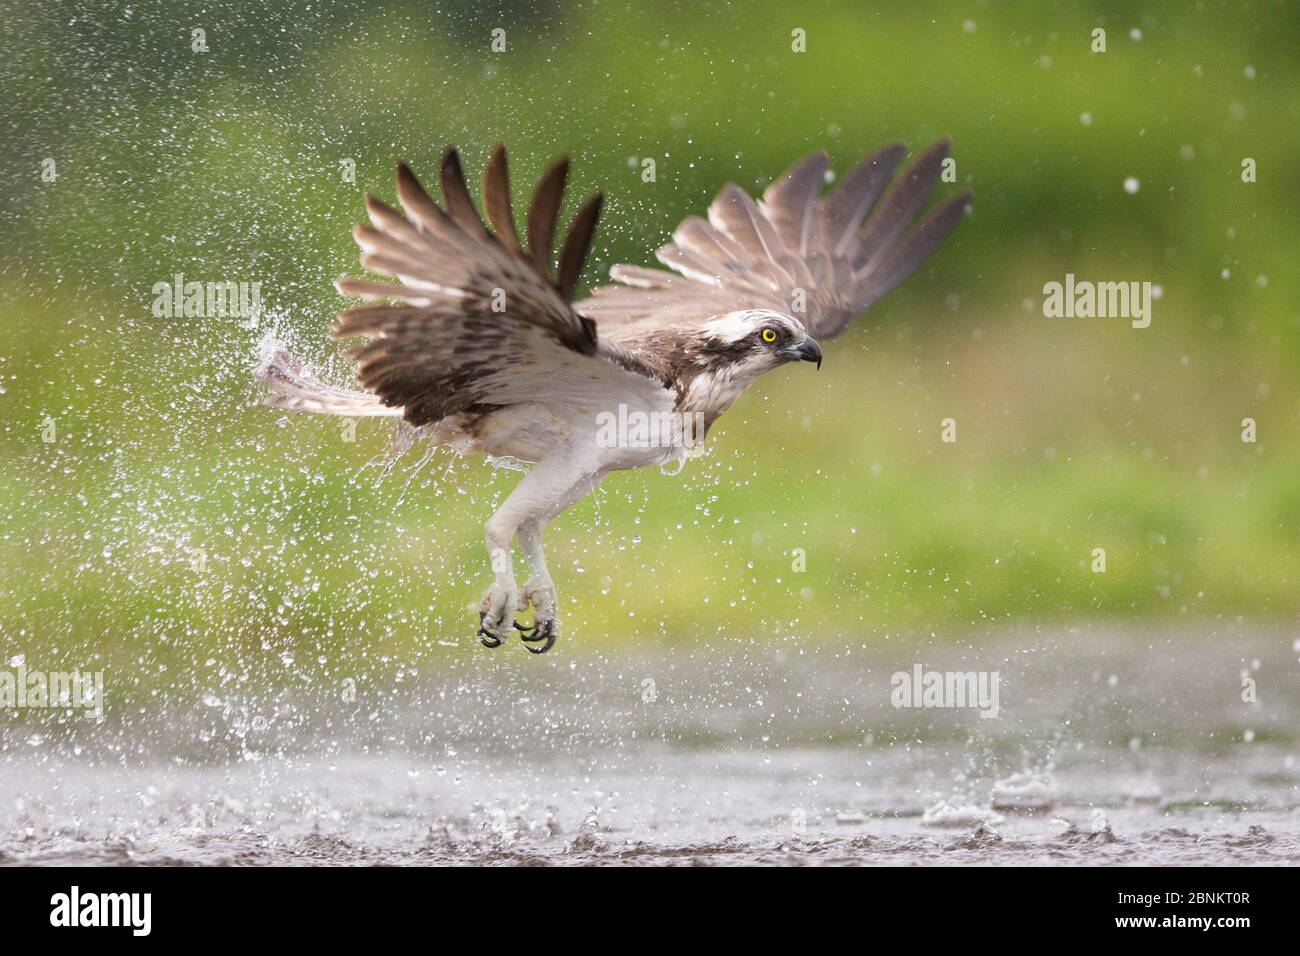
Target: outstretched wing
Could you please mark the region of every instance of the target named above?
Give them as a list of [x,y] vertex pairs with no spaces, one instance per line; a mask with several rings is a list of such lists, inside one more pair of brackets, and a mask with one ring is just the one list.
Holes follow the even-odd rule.
[[448,151],[441,162],[440,179],[445,209],[436,205],[406,165],[397,167],[397,193],[406,216],[368,195],[365,200],[371,223],[353,230],[365,269],[397,278],[401,284],[346,277],[336,283],[340,292],[366,299],[395,300],[402,304],[371,305],[344,311],[331,335],[335,340],[367,335],[370,341],[349,351],[358,364],[358,380],[388,407],[400,407],[407,422],[422,426],[467,409],[529,401],[576,403],[604,396],[615,402],[621,392],[662,393],[663,385],[613,347],[601,346],[593,320],[577,314],[570,304],[593,235],[602,199],[598,192],[577,213],[562,246],[556,273],[551,275],[551,250],[568,167],[563,158],[542,177],[527,214],[528,250],[522,247],[512,218],[505,147],[496,146],[484,174],[484,204],[493,232],[487,231],[470,197],[456,151]]
[[825,340],[841,333],[852,319],[902,282],[938,247],[963,214],[971,194],[964,192],[939,204],[927,217],[915,222],[940,174],[950,144],[944,139],[930,148],[886,191],[891,175],[905,151],[903,145],[892,144],[867,157],[823,197],[821,193],[828,162],[825,152],[815,152],[799,162],[765,191],[758,203],[735,184],[727,184],[710,205],[707,219],[692,216],[681,223],[656,258],[675,272],[624,265],[612,267],[611,277],[624,285],[601,287],[575,308],[598,322],[602,334],[617,340],[630,339],[662,327],[694,327],[720,312],[750,308],[768,308],[798,316],[814,337]]

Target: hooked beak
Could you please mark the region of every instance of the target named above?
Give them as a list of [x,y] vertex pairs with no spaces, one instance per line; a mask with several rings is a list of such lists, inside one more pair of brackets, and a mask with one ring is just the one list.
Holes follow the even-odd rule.
[[811,362],[815,362],[819,370],[822,360],[822,352],[817,342],[811,336],[805,336],[797,347],[785,350],[783,354],[790,358]]

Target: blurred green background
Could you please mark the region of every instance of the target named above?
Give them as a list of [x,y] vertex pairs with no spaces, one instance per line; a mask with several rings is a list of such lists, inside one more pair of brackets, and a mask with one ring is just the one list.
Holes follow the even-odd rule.
[[[608,199],[585,283],[599,283],[613,262],[648,264],[675,224],[731,179],[756,193],[804,152],[824,146],[838,171],[891,138],[917,149],[951,135],[959,183],[975,190],[973,212],[925,267],[828,349],[824,369],[782,369],[755,387],[711,433],[711,452],[677,477],[625,472],[550,526],[548,545],[565,624],[559,655],[605,652],[648,642],[941,640],[1051,620],[1256,620],[1293,625],[1300,610],[1300,290],[1296,194],[1300,91],[1298,5],[1278,2],[1020,3],[844,4],[614,2],[531,5],[284,2],[26,4],[4,0],[0,61],[0,513],[0,653],[47,667],[124,667],[146,688],[213,674],[223,682],[379,661],[435,665],[444,655],[478,655],[473,606],[489,581],[480,528],[518,476],[441,452],[418,474],[414,452],[375,485],[392,425],[363,420],[351,444],[337,421],[258,408],[248,372],[269,329],[341,383],[349,373],[325,335],[342,303],[330,280],[358,268],[350,233],[366,190],[391,200],[394,163],[407,159],[429,180],[444,146],[458,145],[474,178],[494,141],[510,145],[517,201],[555,155],[574,157],[569,206],[597,187]],[[1044,319],[1041,287],[1070,273],[1097,281],[1150,280],[1163,290],[1147,330],[1118,319]],[[267,312],[256,327],[236,319],[154,319],[151,286],[180,272],[189,279],[260,282]],[[957,444],[939,442],[944,417],[957,419]],[[654,157],[658,181],[642,183],[637,162]],[[191,29],[205,28],[209,53],[191,52]],[[1242,418],[1258,420],[1258,443],[1242,443]],[[1241,182],[1242,158],[1257,160],[1258,182]],[[488,49],[494,27],[506,29],[507,52]],[[1096,547],[1108,552],[1104,575],[1089,570]],[[807,53],[791,51],[792,29],[806,30]],[[1090,51],[1096,27],[1108,32],[1105,54]],[[356,160],[356,184],[341,179],[342,160]],[[55,159],[57,181],[41,181],[44,159]]]

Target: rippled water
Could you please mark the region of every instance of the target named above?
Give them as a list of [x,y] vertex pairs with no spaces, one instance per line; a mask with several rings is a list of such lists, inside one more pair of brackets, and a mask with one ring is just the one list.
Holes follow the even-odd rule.
[[[529,656],[518,645],[491,652],[467,645],[448,674],[397,676],[383,692],[362,683],[355,704],[246,698],[172,703],[166,712],[121,721],[5,724],[0,736],[0,863],[371,864],[481,863],[504,864],[900,864],[1274,864],[1300,861],[1300,651],[1290,633],[1235,630],[1115,634],[1092,628],[970,640],[965,646],[860,642],[804,648],[795,640],[737,640],[623,657]],[[937,669],[999,671],[1001,711],[993,720],[968,710],[896,709],[890,705],[890,675],[918,663]],[[1243,676],[1255,681],[1257,702],[1242,701]]]

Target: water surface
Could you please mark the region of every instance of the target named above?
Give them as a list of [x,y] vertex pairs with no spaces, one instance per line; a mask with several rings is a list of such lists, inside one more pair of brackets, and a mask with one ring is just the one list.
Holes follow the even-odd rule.
[[[628,657],[577,656],[562,644],[546,658],[532,658],[517,644],[492,652],[467,645],[440,675],[403,673],[358,681],[356,699],[251,689],[170,701],[155,712],[112,715],[101,724],[66,717],[0,724],[0,862],[11,864],[737,864],[1289,864],[1300,860],[1299,661],[1294,638],[1281,629],[1127,630],[1088,628],[1010,634],[963,644],[868,642],[803,646],[793,639],[727,639],[709,647],[653,648]],[[1000,710],[989,720],[972,709],[897,709],[890,703],[891,675],[920,663],[934,669],[998,671]],[[1242,700],[1246,678],[1254,682],[1256,701]]]

